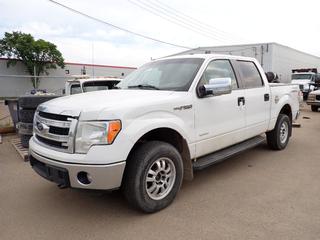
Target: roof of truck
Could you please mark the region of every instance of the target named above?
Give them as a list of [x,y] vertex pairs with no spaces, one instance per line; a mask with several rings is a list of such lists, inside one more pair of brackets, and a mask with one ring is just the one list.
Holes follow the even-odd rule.
[[242,60],[258,61],[254,58],[250,57],[238,56],[234,55],[218,54],[188,54],[184,55],[179,55],[167,57],[161,58],[156,60],[172,59],[189,58],[202,58],[204,59],[219,58],[235,59]]

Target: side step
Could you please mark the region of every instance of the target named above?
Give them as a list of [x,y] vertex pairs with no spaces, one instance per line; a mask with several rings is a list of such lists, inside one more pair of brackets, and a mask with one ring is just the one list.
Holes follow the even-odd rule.
[[254,147],[264,142],[265,138],[261,136],[257,136],[242,142],[226,148],[213,153],[202,157],[198,158],[196,162],[193,163],[193,169],[196,170],[201,170],[216,163],[220,162],[226,159],[246,150]]

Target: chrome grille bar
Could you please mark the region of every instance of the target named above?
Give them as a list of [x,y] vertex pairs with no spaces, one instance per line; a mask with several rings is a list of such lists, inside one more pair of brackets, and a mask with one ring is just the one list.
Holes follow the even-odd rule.
[[[39,111],[36,111],[34,119],[34,133],[36,141],[40,144],[48,148],[59,151],[63,152],[74,153],[74,144],[75,134],[77,123],[77,119],[70,117],[65,116],[67,121],[56,120],[44,117],[39,116]],[[68,132],[68,135],[55,133],[50,132],[50,127],[56,127],[66,129],[65,132]],[[50,113],[47,114],[50,115]]]
[[72,121],[66,121],[68,122],[63,121],[48,119],[42,117],[37,114],[36,115],[36,120],[44,124],[51,126],[59,127],[64,128],[70,128],[71,122]]

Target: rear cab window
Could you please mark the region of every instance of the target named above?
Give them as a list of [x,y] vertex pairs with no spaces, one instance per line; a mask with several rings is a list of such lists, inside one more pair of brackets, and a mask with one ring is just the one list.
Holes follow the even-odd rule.
[[256,88],[263,87],[264,85],[264,83],[259,71],[255,63],[251,61],[247,61],[239,60],[237,61],[238,65],[238,68],[241,75],[242,79],[244,83],[245,88]]

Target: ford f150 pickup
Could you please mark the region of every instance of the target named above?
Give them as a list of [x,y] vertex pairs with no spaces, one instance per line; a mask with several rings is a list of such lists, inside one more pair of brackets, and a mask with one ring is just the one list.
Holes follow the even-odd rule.
[[147,63],[132,73],[117,85],[117,89],[73,95],[55,99],[42,104],[38,107],[34,119],[34,134],[30,141],[30,164],[39,175],[58,184],[62,188],[69,187],[76,188],[109,190],[121,188],[129,203],[146,212],[154,212],[164,208],[172,202],[179,190],[183,180],[192,180],[194,171],[200,170],[242,151],[260,144],[266,140],[271,149],[281,150],[286,147],[292,132],[292,122],[297,118],[299,111],[298,93],[299,87],[295,85],[269,84],[263,69],[256,60],[252,58],[222,55],[202,54],[164,58]]

